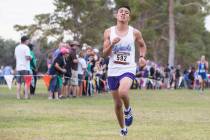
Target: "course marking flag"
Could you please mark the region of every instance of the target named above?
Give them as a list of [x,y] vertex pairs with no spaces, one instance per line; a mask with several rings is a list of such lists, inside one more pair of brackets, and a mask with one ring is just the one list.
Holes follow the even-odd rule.
[[45,84],[47,88],[49,87],[51,78],[53,78],[49,75],[44,75],[43,78]]
[[12,86],[12,82],[14,77],[14,75],[4,75],[4,77],[8,86],[8,87],[11,91]]
[[31,75],[25,75],[24,78],[25,83],[29,89],[31,83],[32,77]]

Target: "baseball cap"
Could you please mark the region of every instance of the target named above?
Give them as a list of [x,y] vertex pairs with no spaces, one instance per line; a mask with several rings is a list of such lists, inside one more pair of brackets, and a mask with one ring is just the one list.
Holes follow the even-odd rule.
[[95,48],[92,50],[96,53],[99,53],[99,50]]
[[80,46],[80,43],[77,41],[70,41],[69,44],[71,45],[75,45]]

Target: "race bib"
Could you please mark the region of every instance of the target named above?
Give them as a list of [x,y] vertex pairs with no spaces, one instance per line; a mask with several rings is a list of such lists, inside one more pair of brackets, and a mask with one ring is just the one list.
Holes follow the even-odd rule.
[[130,53],[118,53],[114,54],[114,63],[118,64],[122,64],[126,65],[130,63]]

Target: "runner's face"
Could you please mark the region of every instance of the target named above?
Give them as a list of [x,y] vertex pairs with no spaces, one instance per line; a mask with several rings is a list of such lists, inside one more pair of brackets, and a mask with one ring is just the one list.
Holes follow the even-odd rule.
[[205,55],[201,56],[201,61],[205,61],[205,56],[203,56]]
[[129,21],[130,16],[130,12],[127,8],[121,7],[123,8],[118,9],[117,14],[117,20],[120,21],[125,22]]

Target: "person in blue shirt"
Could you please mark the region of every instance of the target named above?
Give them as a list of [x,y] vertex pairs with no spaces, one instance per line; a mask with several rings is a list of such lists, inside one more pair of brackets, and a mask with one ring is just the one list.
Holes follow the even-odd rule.
[[205,56],[203,55],[199,61],[197,61],[198,67],[198,74],[200,77],[200,81],[199,79],[201,88],[201,93],[202,95],[205,87],[205,83],[207,79],[208,65],[208,61],[205,60]]
[[4,67],[3,71],[3,75],[10,75],[14,72],[13,71],[12,67],[7,65],[7,66]]

